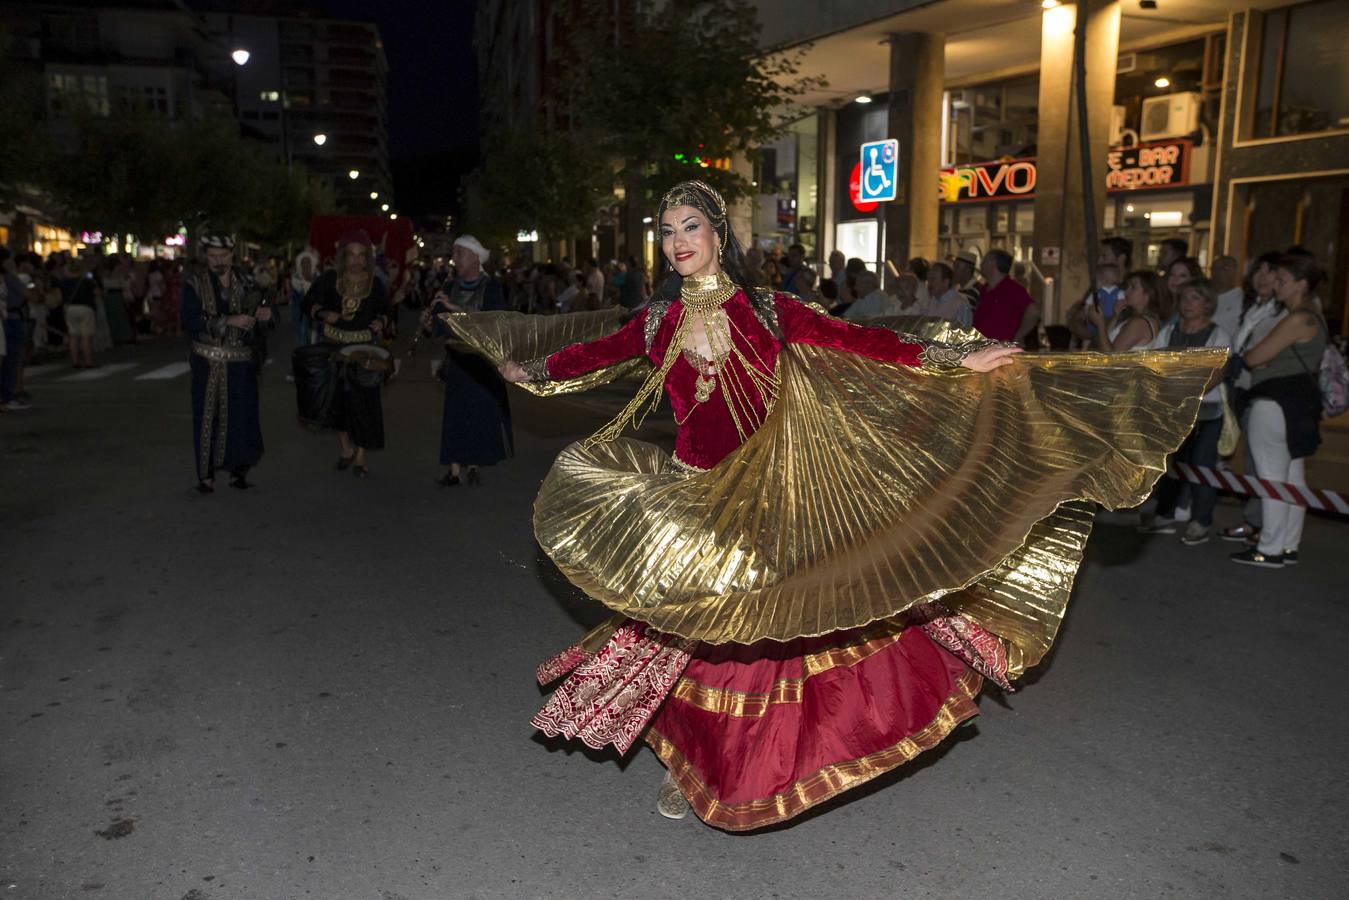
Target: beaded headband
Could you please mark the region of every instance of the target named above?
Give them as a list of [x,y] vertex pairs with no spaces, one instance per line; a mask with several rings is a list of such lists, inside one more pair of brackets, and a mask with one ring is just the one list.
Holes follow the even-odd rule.
[[685,205],[694,207],[705,215],[716,231],[723,247],[727,245],[729,237],[727,209],[725,201],[717,190],[701,180],[689,180],[677,184],[664,194],[658,207],[657,220],[667,210]]

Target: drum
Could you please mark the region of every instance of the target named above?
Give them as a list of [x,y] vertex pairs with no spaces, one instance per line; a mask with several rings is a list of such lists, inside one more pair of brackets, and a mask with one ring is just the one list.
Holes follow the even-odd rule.
[[363,387],[377,387],[381,385],[386,375],[393,367],[392,355],[388,349],[372,344],[355,344],[342,347],[338,352],[338,359],[345,364],[345,376],[351,383]]
[[334,351],[331,345],[317,344],[295,348],[292,357],[292,368],[297,395],[297,405],[298,417],[301,423],[314,428],[332,427],[333,400],[337,386],[337,374]]

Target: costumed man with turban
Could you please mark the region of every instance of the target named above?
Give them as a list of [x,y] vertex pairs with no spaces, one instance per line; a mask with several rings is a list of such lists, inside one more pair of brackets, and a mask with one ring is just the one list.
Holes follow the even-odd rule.
[[[445,385],[440,452],[440,463],[449,469],[437,483],[443,486],[456,486],[463,480],[470,484],[480,484],[479,467],[496,463],[513,456],[513,435],[509,404],[504,383],[494,365],[466,344],[452,339],[446,342],[446,356],[439,373]],[[423,317],[424,328],[431,325],[431,316],[438,312],[483,312],[508,308],[502,284],[483,269],[490,252],[472,235],[463,235],[454,242],[452,253],[456,273],[453,281],[439,290]],[[443,324],[437,323],[438,333],[446,334]]]
[[248,272],[234,265],[234,242],[228,235],[206,234],[200,241],[205,254],[205,267],[192,267],[183,280],[181,307],[182,328],[191,338],[191,387],[198,484],[196,490],[203,494],[213,493],[215,471],[222,468],[230,473],[230,486],[241,490],[251,486],[245,475],[264,455],[259,412],[258,374],[265,351],[265,330],[271,326],[271,313]]
[[[365,231],[354,231],[343,235],[339,242],[336,266],[313,283],[304,302],[317,331],[318,340],[336,350],[355,345],[374,345],[390,327],[390,313],[385,284],[374,276],[374,247]],[[360,377],[355,364],[337,367],[338,379],[333,395],[329,422],[338,432],[340,455],[336,467],[339,472],[351,468],[358,478],[368,475],[366,450],[384,448],[381,379]]]

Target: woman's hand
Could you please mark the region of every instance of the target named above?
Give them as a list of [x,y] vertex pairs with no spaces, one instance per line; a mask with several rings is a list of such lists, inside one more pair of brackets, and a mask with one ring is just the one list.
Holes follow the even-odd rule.
[[1100,330],[1105,328],[1105,321],[1104,316],[1099,304],[1093,302],[1086,305],[1086,315],[1088,320]]
[[323,313],[321,317],[322,321],[328,324],[334,324],[338,322],[341,316],[335,311],[330,311]]
[[378,319],[374,319],[369,324],[369,329],[373,335],[381,335],[383,328],[383,323]]
[[257,321],[264,322],[270,321],[272,317],[272,312],[270,307],[263,306],[258,308],[255,315]]
[[521,365],[512,360],[509,360],[499,367],[499,372],[504,380],[513,383],[519,383],[532,381],[531,377]]
[[990,347],[969,354],[962,363],[963,367],[979,372],[988,372],[1000,367],[1014,363],[1015,355],[1022,353],[1022,347]]
[[249,315],[241,314],[228,316],[225,323],[229,326],[245,330],[251,329],[255,322],[254,317]]

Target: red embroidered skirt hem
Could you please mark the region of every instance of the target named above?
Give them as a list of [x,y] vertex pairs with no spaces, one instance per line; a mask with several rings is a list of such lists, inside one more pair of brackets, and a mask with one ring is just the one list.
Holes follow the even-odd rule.
[[936,644],[918,627],[904,627],[888,622],[849,632],[781,644],[701,645],[643,736],[676,780],[696,814],[708,824],[731,831],[753,830],[784,821],[893,769],[938,744],[962,722],[978,713],[973,701],[982,686],[982,676]]

